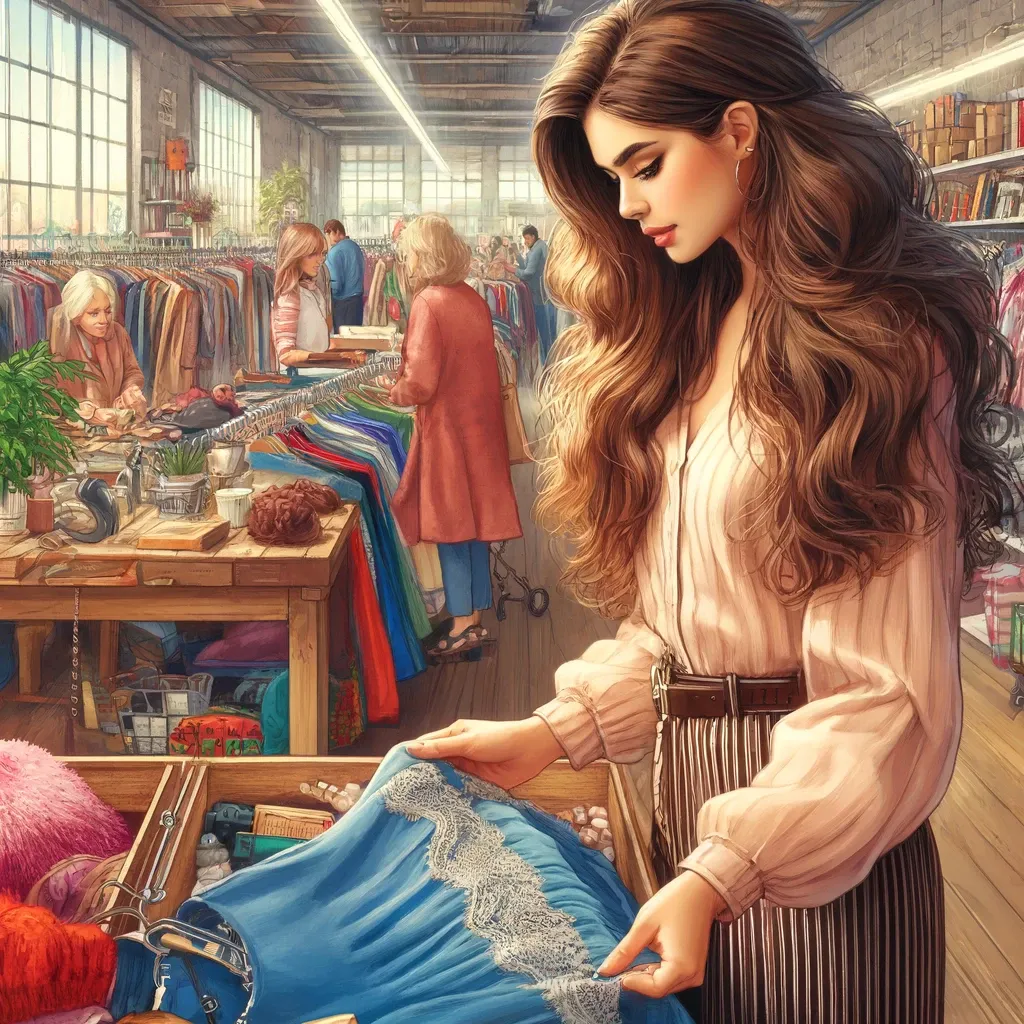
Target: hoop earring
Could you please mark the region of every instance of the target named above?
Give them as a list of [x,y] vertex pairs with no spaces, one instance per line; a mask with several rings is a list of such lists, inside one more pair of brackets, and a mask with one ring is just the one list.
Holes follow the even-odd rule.
[[[739,180],[739,170],[741,161],[737,161],[736,163],[734,175],[737,189],[744,198],[747,198],[740,185]],[[744,148],[747,153],[754,153],[754,149],[748,146]]]

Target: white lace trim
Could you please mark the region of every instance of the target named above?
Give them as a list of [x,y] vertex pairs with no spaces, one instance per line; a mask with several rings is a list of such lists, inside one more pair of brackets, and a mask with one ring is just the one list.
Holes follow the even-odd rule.
[[436,826],[427,857],[432,877],[467,894],[465,925],[473,933],[489,942],[492,957],[499,968],[528,976],[564,1024],[622,1024],[619,1009],[620,985],[615,981],[592,981],[589,952],[569,915],[551,906],[543,893],[541,876],[530,864],[506,846],[502,832],[474,811],[469,797],[518,804],[506,792],[480,780],[462,775],[466,793],[454,788],[434,764],[418,763],[398,773],[380,789],[387,810],[414,820],[427,819]]

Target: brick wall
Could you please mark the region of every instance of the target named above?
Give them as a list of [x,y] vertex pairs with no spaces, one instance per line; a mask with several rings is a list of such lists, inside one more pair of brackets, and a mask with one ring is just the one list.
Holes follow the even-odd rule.
[[[819,56],[848,89],[870,93],[898,84],[908,77],[934,68],[955,66],[977,56],[1003,41],[1006,36],[1024,32],[1024,0],[885,0],[819,46]],[[1012,98],[1015,91],[1024,88],[1024,62],[1017,62],[936,91],[946,92],[965,91],[971,98],[994,100]],[[929,95],[887,111],[894,120],[920,116]]]
[[[292,119],[213,66],[198,59],[109,0],[64,0],[64,5],[93,24],[120,37],[132,47],[133,75],[132,102],[132,174],[134,193],[132,228],[139,228],[138,202],[142,152],[158,153],[166,135],[189,138],[193,157],[198,156],[198,117],[194,104],[200,77],[251,107],[260,119],[260,174],[270,175],[286,161],[305,167],[311,184],[311,218],[321,222],[338,203],[337,145],[320,132]],[[160,89],[169,89],[177,94],[177,127],[172,133],[158,122]]]

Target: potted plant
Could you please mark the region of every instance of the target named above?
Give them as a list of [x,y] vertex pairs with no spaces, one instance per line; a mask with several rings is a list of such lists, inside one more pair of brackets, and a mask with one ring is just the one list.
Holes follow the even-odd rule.
[[161,518],[189,518],[201,516],[204,512],[208,497],[208,477],[206,473],[205,449],[201,443],[185,440],[159,447],[154,454],[155,465],[159,475],[153,497]]
[[30,480],[71,473],[76,450],[73,441],[58,429],[57,419],[76,419],[77,401],[60,389],[61,382],[89,379],[84,363],[74,361],[56,362],[45,339],[28,349],[15,352],[8,360],[0,364],[0,534],[13,534],[25,530],[28,498],[31,492]]
[[258,225],[260,230],[276,239],[287,224],[295,220],[302,220],[306,217],[308,188],[307,176],[300,167],[291,165],[286,162],[276,173],[261,181],[259,188]]
[[198,248],[208,248],[210,240],[209,236],[213,219],[219,209],[219,204],[212,194],[207,192],[196,192],[180,204],[180,211],[191,219],[193,227],[193,245]]

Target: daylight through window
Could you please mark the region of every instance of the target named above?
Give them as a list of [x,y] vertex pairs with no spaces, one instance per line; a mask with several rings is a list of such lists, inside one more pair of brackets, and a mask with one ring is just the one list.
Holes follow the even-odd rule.
[[220,204],[216,220],[217,228],[228,228],[246,237],[254,232],[255,164],[257,122],[253,111],[245,105],[201,81],[200,86],[200,144],[198,161],[201,187],[213,194]]
[[129,51],[125,45],[74,17],[32,0],[0,0],[0,240],[4,248],[27,249],[35,242],[51,245],[62,236],[83,234],[114,235],[127,231]]

